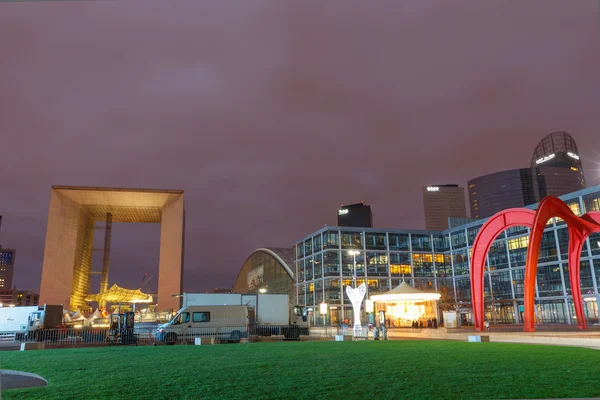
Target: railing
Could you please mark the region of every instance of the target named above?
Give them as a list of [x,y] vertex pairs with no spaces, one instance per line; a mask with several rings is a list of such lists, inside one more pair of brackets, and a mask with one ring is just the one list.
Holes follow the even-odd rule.
[[119,333],[115,333],[106,328],[60,329],[43,330],[32,332],[0,332],[0,346],[7,347],[13,346],[17,347],[23,342],[43,342],[46,347],[73,347],[127,344],[138,345],[173,344],[194,343],[196,338],[212,338],[214,343],[225,343],[254,342],[266,340],[305,340],[320,339],[331,340],[337,335],[351,335],[357,339],[368,339],[372,335],[366,325],[356,330],[351,326],[315,326],[310,328],[285,325],[262,325],[226,326],[199,328],[180,328],[159,332],[156,326],[149,327],[142,324],[141,328],[137,326],[132,330],[125,330]]

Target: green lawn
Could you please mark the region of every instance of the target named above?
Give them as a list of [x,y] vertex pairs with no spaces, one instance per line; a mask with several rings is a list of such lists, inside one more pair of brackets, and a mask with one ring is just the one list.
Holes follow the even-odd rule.
[[238,344],[234,345],[129,347],[63,349],[23,352],[0,352],[1,368],[21,370],[39,374],[48,380],[49,386],[45,388],[3,391],[3,399],[276,399],[372,399],[492,398],[497,399],[532,398],[600,397],[600,351],[580,348],[493,343],[471,343],[440,341],[370,341],[366,342],[314,342]]

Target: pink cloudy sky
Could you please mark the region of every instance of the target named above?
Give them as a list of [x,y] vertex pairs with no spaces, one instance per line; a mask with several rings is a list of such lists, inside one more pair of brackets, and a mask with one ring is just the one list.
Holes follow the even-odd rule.
[[[468,179],[490,172],[528,165],[536,142],[551,131],[568,130],[579,144],[589,184],[600,184],[596,162],[600,161],[600,54],[599,9],[597,0],[509,0],[504,1],[392,0],[278,0],[142,1],[0,3],[0,136],[3,150],[0,159],[0,214],[4,215],[0,244],[17,249],[17,287],[38,289],[50,188],[52,184],[184,189],[187,212],[185,290],[200,290],[232,284],[245,258],[258,246],[287,246],[325,224],[335,224],[335,209],[341,204],[364,200],[372,205],[376,227],[423,228],[422,186],[433,183],[465,183]],[[114,230],[111,282],[137,288],[144,272],[157,272],[159,226],[117,226]]]

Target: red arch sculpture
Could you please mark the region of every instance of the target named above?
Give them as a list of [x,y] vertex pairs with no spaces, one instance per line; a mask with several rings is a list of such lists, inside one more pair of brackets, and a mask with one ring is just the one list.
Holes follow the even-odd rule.
[[559,217],[566,221],[569,234],[568,262],[571,288],[579,329],[587,329],[580,286],[580,261],[581,251],[586,238],[593,233],[600,232],[600,212],[589,212],[578,218],[565,203],[556,197],[546,197],[539,205],[537,211],[523,208],[508,209],[494,215],[483,225],[476,238],[472,248],[471,267],[471,281],[472,301],[475,326],[477,331],[483,331],[484,312],[483,284],[485,260],[490,247],[496,237],[507,228],[514,226],[524,226],[532,228],[527,254],[524,287],[524,323],[526,333],[535,331],[534,309],[535,289],[539,252],[542,238],[547,222],[550,218]]
[[596,232],[600,232],[600,213],[592,212],[585,214],[581,217],[576,216],[569,207],[561,200],[555,197],[546,197],[539,204],[532,227],[527,255],[524,288],[524,323],[526,332],[535,332],[534,309],[535,287],[539,254],[542,238],[547,221],[554,217],[560,217],[566,222],[569,235],[568,261],[571,289],[579,329],[588,329],[583,308],[580,283],[580,255],[586,238]]
[[472,248],[471,265],[471,288],[473,312],[475,327],[477,331],[483,331],[484,317],[484,306],[483,285],[485,260],[492,243],[499,234],[508,228],[514,226],[525,226],[531,228],[536,214],[533,210],[522,208],[506,209],[498,213],[489,218],[479,231],[477,235]]

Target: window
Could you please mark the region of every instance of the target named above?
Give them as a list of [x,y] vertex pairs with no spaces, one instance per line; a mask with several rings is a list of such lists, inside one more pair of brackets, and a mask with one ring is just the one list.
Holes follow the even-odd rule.
[[384,253],[380,253],[369,252],[367,255],[367,276],[388,276],[388,256]]
[[414,274],[415,277],[434,277],[433,262],[433,258],[432,254],[412,254]]
[[583,196],[583,201],[585,205],[585,210],[586,212],[595,211],[600,211],[600,192],[596,192],[588,195]]
[[328,231],[330,232],[324,232],[323,235],[323,247],[327,249],[338,249],[339,247],[339,236],[338,232],[332,231]]
[[563,296],[563,284],[560,271],[561,269],[560,264],[553,264],[555,265],[538,266],[537,279],[538,289],[540,297],[553,296]]
[[451,256],[444,254],[435,254],[434,256],[436,272],[438,277],[452,277],[452,271]]
[[462,248],[466,246],[466,235],[464,230],[459,230],[461,231],[451,233],[451,239],[452,247],[453,249],[457,249]]
[[313,271],[314,277],[315,279],[320,278],[323,276],[323,272],[322,267],[323,267],[322,260],[322,254],[320,253],[313,257]]
[[467,231],[468,241],[469,245],[473,245],[476,237],[478,233],[482,226],[476,226],[478,227],[473,227],[468,229]]
[[468,275],[470,272],[469,262],[467,253],[466,249],[453,253],[454,265],[454,276],[464,275]]
[[450,240],[448,235],[434,235],[433,237],[433,241],[434,251],[438,252],[442,252],[447,251],[450,249]]
[[386,236],[385,234],[377,233],[366,233],[366,248],[369,250],[387,250]]
[[319,235],[313,237],[313,253],[320,252],[318,251],[322,250],[321,241],[321,236]]
[[412,276],[412,268],[410,260],[410,257],[408,253],[390,253],[390,271],[392,277],[397,277]]
[[174,325],[188,323],[190,322],[190,316],[188,312],[184,312],[179,314],[173,319],[172,325],[173,324]]
[[338,251],[328,251],[323,253],[324,261],[323,260],[324,268],[324,276],[340,276],[340,260]]
[[428,235],[411,234],[412,251],[431,251],[432,249],[431,237]]
[[210,312],[194,312],[193,315],[193,322],[210,322]]
[[390,250],[394,250],[409,251],[409,238],[408,234],[390,234],[388,235],[389,239],[389,244]]
[[543,234],[539,258],[539,263],[558,261],[558,252],[554,235],[554,231],[547,231]]
[[506,244],[505,240],[501,240],[495,242],[492,244],[488,253],[489,265],[489,270],[496,270],[508,268],[508,257],[506,249]]
[[304,243],[304,253],[305,255],[309,255],[312,254],[312,239],[306,239]]
[[341,244],[343,249],[358,249],[362,248],[362,234],[359,232],[341,232]]
[[342,252],[342,276],[353,276],[354,272],[354,260],[356,260],[356,272],[357,276],[365,276],[364,263],[364,253],[361,252],[359,255],[349,255],[348,252]]

